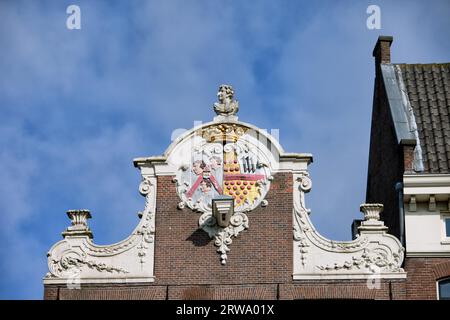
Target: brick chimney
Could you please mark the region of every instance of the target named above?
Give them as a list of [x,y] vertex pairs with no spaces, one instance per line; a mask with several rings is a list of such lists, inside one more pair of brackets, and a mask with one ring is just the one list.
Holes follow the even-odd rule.
[[393,41],[393,37],[391,36],[379,36],[376,44],[373,50],[373,57],[375,57],[375,63],[377,67],[380,63],[390,63],[391,61],[390,48],[391,44]]

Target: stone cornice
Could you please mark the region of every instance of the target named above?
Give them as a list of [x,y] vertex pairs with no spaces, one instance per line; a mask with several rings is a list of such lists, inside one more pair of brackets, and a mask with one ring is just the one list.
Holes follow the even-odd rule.
[[403,177],[403,184],[404,188],[403,191],[405,196],[414,195],[427,195],[446,194],[450,194],[450,174],[405,174]]
[[415,257],[420,258],[428,258],[426,257],[433,258],[446,257],[450,257],[450,251],[439,251],[431,252],[433,251],[421,252],[413,252],[409,251],[406,253],[406,257],[409,258],[413,258]]

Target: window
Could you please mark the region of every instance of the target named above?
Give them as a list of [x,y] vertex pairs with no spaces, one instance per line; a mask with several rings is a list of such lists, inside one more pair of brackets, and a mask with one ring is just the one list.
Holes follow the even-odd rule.
[[447,238],[450,238],[450,218],[446,218],[445,221],[445,234]]
[[450,212],[448,211],[442,212],[441,210],[441,233],[442,237],[441,244],[444,245],[450,245]]
[[441,300],[450,300],[450,278],[448,278],[438,282],[438,299]]

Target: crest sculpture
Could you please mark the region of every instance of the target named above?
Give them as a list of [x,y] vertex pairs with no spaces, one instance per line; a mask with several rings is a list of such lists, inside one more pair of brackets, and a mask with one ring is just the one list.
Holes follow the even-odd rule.
[[[219,102],[214,104],[214,110],[221,116],[234,116],[229,123],[214,123],[195,131],[195,137],[191,140],[190,149],[183,153],[184,162],[180,164],[175,180],[177,187],[177,192],[181,200],[178,206],[181,210],[186,206],[195,211],[202,213],[199,219],[199,226],[207,232],[209,236],[215,238],[215,243],[219,248],[222,264],[226,264],[227,256],[232,239],[249,226],[249,217],[245,214],[256,208],[260,203],[263,207],[266,203],[264,198],[270,187],[271,176],[268,153],[257,139],[254,130],[236,122],[237,118],[235,115],[238,110],[238,103],[232,99],[234,94],[232,87],[228,85],[221,85],[218,92]],[[226,227],[220,227],[212,213],[212,200],[223,195],[230,196],[234,201],[234,213],[231,217],[230,224]]]
[[238,112],[239,108],[238,101],[234,100],[234,91],[231,85],[221,85],[217,94],[218,102],[214,103],[214,110],[218,115],[227,116],[234,115]]

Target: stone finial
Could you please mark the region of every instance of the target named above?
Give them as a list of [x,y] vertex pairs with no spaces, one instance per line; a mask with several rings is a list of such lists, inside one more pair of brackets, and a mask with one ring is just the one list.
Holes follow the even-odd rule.
[[218,102],[214,103],[214,110],[218,116],[233,116],[238,112],[239,108],[238,101],[234,99],[234,91],[231,85],[222,84],[224,85],[220,85],[217,95],[218,99]]
[[360,210],[364,215],[364,220],[367,221],[379,221],[380,219],[380,214],[383,210],[384,207],[383,204],[361,204],[360,206]]
[[62,234],[64,238],[71,236],[88,236],[89,238],[93,238],[93,235],[91,231],[88,226],[87,220],[91,218],[90,210],[83,209],[81,210],[71,210],[67,211],[67,215],[71,220],[71,225]]
[[384,222],[380,220],[380,214],[383,210],[384,207],[383,204],[373,204],[360,204],[360,210],[364,215],[364,221],[361,222],[361,226],[357,228],[361,232],[386,232],[388,228],[384,226]]

